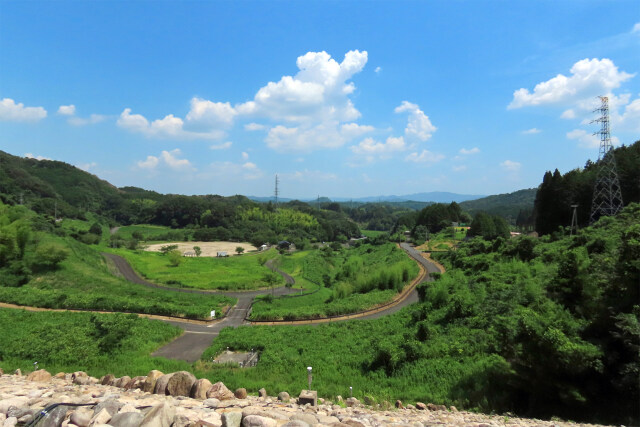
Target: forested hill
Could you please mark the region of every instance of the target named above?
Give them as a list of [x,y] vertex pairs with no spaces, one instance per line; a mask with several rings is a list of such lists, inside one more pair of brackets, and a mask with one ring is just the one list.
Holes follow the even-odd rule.
[[[547,171],[537,192],[534,209],[535,227],[536,231],[541,234],[546,234],[557,231],[559,227],[566,227],[570,225],[573,211],[571,205],[577,204],[578,221],[580,228],[588,225],[589,221],[593,191],[599,164],[588,161],[583,169],[574,169],[562,175],[557,169],[553,172]],[[615,148],[614,152],[624,205],[640,201],[640,140],[631,145]]]
[[514,223],[521,212],[527,212],[530,214],[533,209],[534,202],[537,190],[536,188],[517,190],[511,193],[487,196],[480,199],[462,202],[458,204],[465,211],[473,215],[478,212],[481,211],[494,215],[499,215],[505,218],[508,222]]
[[176,228],[191,228],[200,240],[241,240],[259,244],[285,239],[298,243],[308,240],[331,241],[361,236],[359,228],[347,215],[340,211],[313,208],[305,203],[295,201],[280,204],[277,211],[271,203],[263,204],[252,201],[242,195],[227,197],[215,195],[191,196],[163,194],[134,187],[117,188],[93,175],[64,162],[23,158],[0,151],[0,201],[6,204],[13,205],[21,203],[38,213],[50,216],[84,219],[87,212],[97,214],[112,225],[119,224],[145,223],[169,226]]

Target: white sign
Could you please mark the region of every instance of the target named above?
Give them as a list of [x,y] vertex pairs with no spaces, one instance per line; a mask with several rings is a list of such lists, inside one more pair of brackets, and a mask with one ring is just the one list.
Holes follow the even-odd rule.
[[210,314],[211,318],[214,319],[215,319],[215,312],[216,314],[215,310],[212,310]]

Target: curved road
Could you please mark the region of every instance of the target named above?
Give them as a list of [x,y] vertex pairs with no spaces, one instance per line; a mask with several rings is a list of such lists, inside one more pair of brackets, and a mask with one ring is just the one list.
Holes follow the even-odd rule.
[[[184,329],[185,333],[176,339],[154,352],[152,356],[195,362],[209,346],[222,329],[226,327],[236,327],[247,323],[245,318],[255,296],[271,292],[266,290],[243,292],[206,291],[200,290],[164,287],[147,281],[138,276],[125,259],[117,255],[105,253],[103,255],[113,261],[115,265],[124,277],[131,282],[151,287],[190,293],[207,294],[219,294],[236,298],[238,302],[233,308],[229,310],[226,317],[218,321],[214,321],[209,324],[195,324],[177,320],[162,320]],[[418,301],[418,292],[414,289],[403,300],[388,308],[371,314],[358,317],[358,319],[374,319],[392,314]],[[440,272],[434,264],[425,258],[416,250],[406,243],[401,243],[401,247],[412,258],[423,266],[427,273]],[[283,276],[288,284],[294,284],[295,280],[291,276],[268,263],[267,267]],[[274,294],[279,296],[295,292],[292,288],[281,287],[273,290]],[[420,282],[431,281],[430,275],[426,274]]]

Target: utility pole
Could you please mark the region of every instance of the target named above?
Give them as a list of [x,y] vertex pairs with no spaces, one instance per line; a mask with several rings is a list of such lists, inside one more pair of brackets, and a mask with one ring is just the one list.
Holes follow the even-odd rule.
[[593,135],[600,135],[599,155],[598,159],[599,163],[592,201],[590,220],[591,225],[602,216],[614,216],[622,209],[623,203],[613,148],[611,143],[609,117],[608,97],[604,96],[600,96],[601,106],[593,111],[602,113],[600,117],[591,122],[599,122],[602,128]]
[[573,208],[573,212],[571,225],[570,232],[570,236],[572,236],[575,230],[576,235],[578,231],[577,212],[577,207],[580,205],[575,204],[570,206]]
[[277,211],[278,205],[279,187],[279,179],[277,173],[275,176],[275,189],[274,193],[275,199],[275,207]]

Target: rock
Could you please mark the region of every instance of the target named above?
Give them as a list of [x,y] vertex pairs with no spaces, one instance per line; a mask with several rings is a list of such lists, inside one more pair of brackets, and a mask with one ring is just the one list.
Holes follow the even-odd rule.
[[365,395],[363,399],[364,404],[368,405],[370,406],[375,404],[376,403],[374,398],[368,395]]
[[395,405],[396,408],[399,409],[404,409],[404,408],[403,404],[401,400],[396,400]]
[[293,420],[286,423],[279,427],[310,427],[310,424],[300,420]]
[[2,413],[0,413],[0,426],[3,425],[3,424],[7,417],[6,414]]
[[167,394],[166,393],[166,388],[168,383],[170,379],[173,374],[166,374],[157,378],[154,389],[153,393],[163,395]]
[[356,407],[360,405],[360,401],[356,398],[350,397],[351,398],[347,398],[346,403],[347,407]]
[[18,376],[22,376],[22,373],[20,369],[16,369],[14,372],[14,375]]
[[104,409],[112,416],[119,412],[120,408],[121,408],[125,405],[118,401],[113,398],[109,398],[97,404],[94,409],[94,414],[98,413]]
[[164,375],[161,371],[155,370],[151,370],[148,374],[144,383],[142,387],[142,391],[146,392],[153,393],[156,385],[157,379]]
[[340,395],[339,394],[336,398],[336,402],[339,403],[343,403],[344,401],[342,396]]
[[51,380],[51,374],[47,371],[43,369],[41,369],[31,373],[27,376],[27,380],[32,381],[43,382],[47,382]]
[[206,407],[216,409],[220,404],[220,400],[215,398],[211,398],[204,400],[203,405]]
[[290,396],[289,393],[283,391],[278,394],[278,400],[280,401],[287,402],[290,400]]
[[192,424],[192,423],[188,417],[184,415],[175,415],[173,423],[171,427],[186,427]]
[[81,408],[73,412],[70,417],[69,422],[79,427],[87,427],[92,419],[91,411]]
[[454,406],[450,406],[450,411],[453,412],[458,412],[457,408]]
[[79,377],[85,377],[89,375],[86,372],[82,371],[76,371],[71,374],[71,379],[72,381]]
[[3,368],[0,368],[0,375],[1,377],[4,373],[5,372],[1,369]]
[[277,423],[274,419],[263,417],[255,415],[250,415],[243,418],[242,423],[242,427],[276,427]]
[[260,398],[265,398],[267,397],[267,393],[265,389],[264,388],[260,388],[262,389],[259,389],[258,393]]
[[242,414],[243,418],[252,415],[274,419],[278,420],[282,420],[286,421],[289,420],[289,416],[279,412],[272,410],[268,408],[258,407],[248,407],[243,409]]
[[91,426],[97,424],[106,424],[111,420],[112,416],[112,414],[105,408],[100,409],[102,410],[95,410],[94,415],[91,419],[89,425]]
[[190,392],[190,397],[197,399],[203,400],[207,398],[207,392],[212,386],[211,382],[207,379],[197,379],[193,385]]
[[215,398],[221,400],[228,400],[234,398],[234,394],[221,382],[216,382],[207,392],[207,398]]
[[302,390],[298,398],[298,404],[301,405],[309,404],[314,407],[317,406],[317,391],[311,390]]
[[221,415],[219,413],[215,412],[211,412],[201,416],[196,425],[203,425],[203,424],[208,427],[212,427],[213,426],[217,427],[221,427],[222,425]]
[[317,417],[319,423],[325,425],[331,425],[337,423],[339,423],[339,419],[334,416],[320,415],[315,416]]
[[129,376],[124,376],[114,381],[112,385],[119,388],[123,388],[128,384],[131,379]]
[[102,378],[100,383],[103,385],[112,385],[116,379],[116,377],[112,374],[107,374]]
[[13,417],[17,418],[20,423],[22,418],[32,418],[34,412],[37,412],[37,410],[33,410],[26,407],[19,408],[15,407],[12,407],[7,411],[6,418]]
[[59,379],[65,379],[66,374],[64,372],[60,372],[56,374],[55,373],[54,378]]
[[238,388],[234,393],[235,398],[240,399],[245,399],[247,396],[247,392],[245,388]]
[[307,423],[305,424],[313,425],[318,423],[318,420],[315,415],[308,413],[296,413],[291,416],[290,420],[295,421],[301,421]]
[[351,418],[346,418],[342,420],[342,423],[353,427],[367,427],[365,424],[358,420]]
[[126,404],[120,409],[118,413],[123,413],[134,412],[138,413],[142,412],[133,405],[129,403],[127,404]]
[[3,424],[3,427],[15,427],[18,421],[16,417],[10,417],[6,419]]
[[40,427],[59,427],[62,423],[66,415],[68,408],[63,406],[58,406],[50,412],[48,416],[43,419],[38,425]]
[[416,408],[414,405],[410,404],[409,403],[406,407],[406,409],[413,410],[417,409]]
[[237,411],[230,412],[226,412],[222,414],[222,427],[240,427],[242,420],[242,413]]
[[142,413],[138,412],[122,412],[113,416],[109,422],[110,425],[114,427],[139,427],[145,417]]
[[189,397],[192,387],[196,381],[195,376],[189,372],[185,371],[180,371],[173,374],[167,383],[166,394],[173,396],[184,396]]
[[427,410],[427,405],[421,402],[417,402],[415,406],[416,409],[421,410]]
[[90,382],[90,378],[87,376],[78,376],[72,379],[73,384],[80,385],[88,385]]
[[164,402],[159,405],[155,406],[148,411],[141,423],[139,427],[170,427],[172,423],[175,416],[175,408],[165,402]]
[[15,397],[7,399],[0,400],[0,413],[6,414],[12,406],[18,407],[22,407],[27,405],[29,398],[24,396],[18,396],[20,397]]

